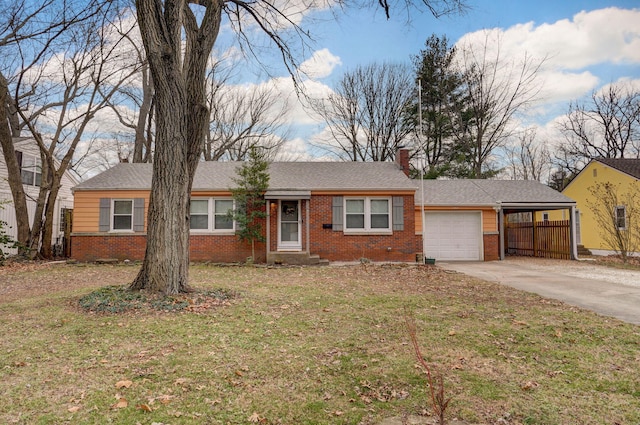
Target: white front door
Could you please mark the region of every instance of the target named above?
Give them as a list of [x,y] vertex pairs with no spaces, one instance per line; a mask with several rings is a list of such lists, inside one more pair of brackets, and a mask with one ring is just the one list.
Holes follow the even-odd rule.
[[302,249],[301,232],[300,207],[300,200],[279,200],[278,229],[278,250],[300,251]]

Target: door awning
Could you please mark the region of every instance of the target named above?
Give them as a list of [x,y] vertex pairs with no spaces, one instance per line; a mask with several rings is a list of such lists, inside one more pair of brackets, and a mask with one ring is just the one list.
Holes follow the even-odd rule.
[[291,190],[282,190],[278,191],[274,190],[270,190],[265,193],[265,199],[270,200],[291,200],[306,199],[310,199],[311,195],[311,191]]

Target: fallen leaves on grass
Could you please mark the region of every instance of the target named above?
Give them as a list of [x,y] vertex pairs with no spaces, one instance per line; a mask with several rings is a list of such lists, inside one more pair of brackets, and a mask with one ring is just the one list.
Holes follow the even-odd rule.
[[527,381],[527,382],[521,385],[521,389],[525,391],[529,391],[534,389],[538,387],[539,385],[540,384],[534,381]]
[[380,384],[376,385],[372,384],[367,381],[362,381],[360,384],[359,395],[361,400],[366,404],[370,404],[375,400],[381,402],[389,402],[389,401],[406,399],[409,395],[408,391],[395,389],[389,384]]
[[166,296],[159,294],[152,294],[142,291],[130,291],[127,286],[105,286],[82,297],[79,301],[79,306],[86,311],[96,313],[116,314],[141,311],[184,312],[203,313],[216,307],[230,305],[229,301],[239,295],[234,291],[223,289],[195,291],[189,293]]
[[110,407],[113,409],[120,409],[128,407],[128,402],[125,398],[118,395],[116,396],[117,402]]
[[129,388],[132,386],[133,382],[130,380],[121,380],[116,383],[115,386],[118,389],[125,388]]
[[258,413],[254,412],[248,419],[249,422],[254,423],[267,423],[267,419],[264,417],[259,415]]

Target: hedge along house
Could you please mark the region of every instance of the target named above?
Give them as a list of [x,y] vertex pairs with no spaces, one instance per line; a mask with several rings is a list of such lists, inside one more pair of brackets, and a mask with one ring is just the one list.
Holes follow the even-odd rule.
[[[303,264],[315,263],[322,259],[332,261],[352,261],[365,258],[375,261],[414,261],[420,248],[420,240],[415,231],[414,197],[416,189],[415,182],[407,178],[408,154],[401,152],[398,156],[404,163],[306,162],[276,162],[269,165],[269,188],[265,194],[267,215],[264,225],[266,242],[256,244],[256,262]],[[74,219],[71,257],[80,261],[92,261],[105,258],[140,260],[144,257],[146,242],[146,222],[153,165],[122,163],[74,187]],[[200,162],[193,183],[190,217],[190,257],[192,261],[241,262],[251,255],[251,244],[239,240],[235,232],[236,224],[228,219],[227,213],[234,203],[230,192],[239,162]]]
[[506,254],[513,254],[550,257],[555,257],[558,249],[549,245],[549,234],[562,245],[562,252],[557,258],[576,258],[575,224],[572,220],[562,224],[561,232],[555,227],[536,226],[535,222],[526,225],[514,224],[516,217],[521,217],[525,212],[534,217],[535,211],[566,210],[572,218],[576,203],[571,199],[549,187],[535,181],[484,180],[433,180],[415,181],[418,188],[415,201],[416,211],[416,233],[422,238],[423,221],[425,230],[423,240],[425,257],[438,260],[487,261],[504,259]]

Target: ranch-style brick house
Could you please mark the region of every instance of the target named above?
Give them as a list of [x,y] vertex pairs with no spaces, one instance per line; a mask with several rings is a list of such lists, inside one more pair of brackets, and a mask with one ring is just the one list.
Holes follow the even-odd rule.
[[[533,224],[531,229],[510,226],[511,218],[524,213],[557,210],[574,217],[575,201],[536,181],[464,180],[413,180],[409,178],[409,151],[398,150],[396,162],[276,162],[269,165],[269,188],[265,194],[267,216],[264,222],[265,242],[256,244],[256,262],[299,264],[316,264],[320,262],[369,260],[374,261],[412,262],[427,258],[441,260],[488,261],[499,260],[510,254],[541,256],[554,256],[562,250],[560,258],[576,258],[575,223],[568,220],[556,228]],[[94,261],[100,259],[143,260],[146,244],[146,224],[153,165],[122,163],[74,187],[74,214],[71,257],[80,261]],[[225,262],[244,262],[251,254],[251,244],[239,240],[234,223],[226,215],[233,205],[230,189],[240,162],[200,162],[193,183],[190,214],[190,258],[194,261]],[[553,232],[553,244],[547,241],[545,233]]]
[[[408,151],[398,152],[399,162],[358,163],[354,162],[274,162],[269,165],[269,188],[265,194],[267,216],[264,223],[266,243],[256,243],[256,262],[300,264],[310,264],[322,261],[352,261],[364,258],[373,261],[414,262],[421,249],[421,236],[416,233],[415,218],[416,182],[408,178]],[[147,216],[152,174],[152,164],[122,163],[74,187],[74,206],[71,257],[80,261],[94,261],[99,259],[140,260],[145,256]],[[193,181],[190,216],[190,258],[194,261],[227,262],[244,262],[251,254],[251,244],[239,240],[235,232],[235,223],[228,219],[227,212],[234,206],[230,191],[240,163],[235,162],[200,162]]]

